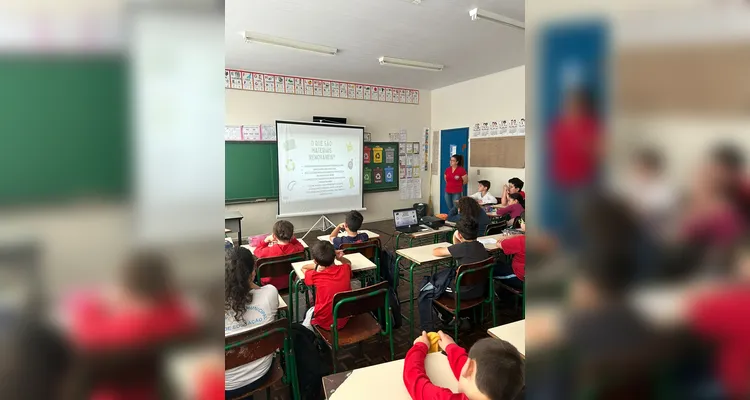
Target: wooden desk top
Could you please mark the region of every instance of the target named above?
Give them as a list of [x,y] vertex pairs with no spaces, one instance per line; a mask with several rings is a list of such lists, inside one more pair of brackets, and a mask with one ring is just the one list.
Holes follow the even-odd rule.
[[[369,238],[378,238],[381,236],[380,235],[374,232],[367,230],[359,230],[358,233],[365,233],[367,234]],[[316,238],[320,241],[327,241],[331,242],[330,237],[330,235],[321,235]],[[340,232],[339,237],[342,237],[346,235],[346,232]]]
[[[257,247],[252,247],[249,245],[243,245],[240,247],[243,247],[250,250],[253,254],[255,252],[256,248]],[[303,246],[303,248],[307,249],[309,247],[303,239],[297,239]]]
[[[349,399],[368,400],[412,400],[403,383],[403,375],[404,361],[403,359],[323,377],[323,382],[326,398],[332,400],[345,400]],[[435,385],[445,387],[457,394],[457,381],[450,368],[447,357],[441,353],[427,354],[425,361],[425,368],[428,376]]]
[[503,339],[516,347],[521,354],[525,355],[525,320],[522,320],[511,323],[502,325],[489,329],[488,330],[489,335],[495,338]]
[[450,256],[442,257],[435,257],[432,252],[434,248],[441,247],[448,247],[452,245],[447,242],[442,242],[440,243],[410,248],[400,249],[396,251],[397,255],[400,255],[417,264],[421,264],[450,258]]
[[[352,263],[352,272],[375,269],[377,265],[360,253],[351,253],[344,256]],[[301,270],[303,266],[313,263],[309,260],[307,261],[303,261],[292,263],[292,266],[296,273],[299,279],[304,279],[304,275]],[[336,265],[342,265],[337,259],[335,262]]]
[[288,306],[281,295],[278,295],[279,305],[278,309],[281,310],[287,310],[288,308]]

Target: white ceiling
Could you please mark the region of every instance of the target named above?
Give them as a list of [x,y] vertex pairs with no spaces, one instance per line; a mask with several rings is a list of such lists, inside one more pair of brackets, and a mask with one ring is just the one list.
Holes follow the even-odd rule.
[[[524,21],[524,0],[423,0],[419,6],[407,0],[225,0],[226,67],[237,69],[422,89],[433,89],[518,66],[524,63],[524,31],[487,21],[471,21],[468,11],[476,7]],[[245,30],[339,48],[337,56],[329,56],[275,46],[246,43],[240,33]],[[427,71],[381,66],[377,60],[381,55],[446,65],[442,72]]]

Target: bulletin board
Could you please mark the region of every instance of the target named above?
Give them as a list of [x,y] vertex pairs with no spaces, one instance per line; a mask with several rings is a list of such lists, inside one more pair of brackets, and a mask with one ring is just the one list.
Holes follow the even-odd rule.
[[525,136],[515,136],[511,137],[499,137],[483,139],[471,139],[469,157],[472,167],[491,167],[514,168],[525,168]]
[[364,145],[363,172],[364,192],[399,191],[399,143],[395,142],[366,142]]

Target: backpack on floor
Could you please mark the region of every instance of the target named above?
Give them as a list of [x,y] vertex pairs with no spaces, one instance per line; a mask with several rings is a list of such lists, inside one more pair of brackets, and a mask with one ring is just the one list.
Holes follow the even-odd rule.
[[[388,294],[389,298],[390,313],[392,318],[391,323],[392,329],[399,329],[402,325],[402,317],[400,309],[400,303],[397,291],[395,289],[398,278],[398,267],[395,263],[396,257],[394,253],[381,248],[379,257],[380,265],[380,278],[388,282],[389,290]],[[385,330],[385,321],[382,315],[379,322],[383,330]]]
[[322,378],[333,373],[331,362],[331,352],[328,346],[310,330],[298,323],[293,323],[291,329],[291,337],[295,355],[295,359],[297,367],[297,374],[301,400],[324,400],[322,384]]

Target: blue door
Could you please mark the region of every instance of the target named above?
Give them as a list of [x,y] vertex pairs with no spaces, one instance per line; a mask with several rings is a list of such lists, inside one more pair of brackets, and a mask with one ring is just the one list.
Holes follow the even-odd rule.
[[[464,160],[464,167],[468,172],[468,149],[469,127],[445,130],[442,130],[440,134],[440,169],[439,173],[440,177],[440,213],[448,213],[452,205],[448,205],[444,200],[445,188],[445,171],[450,165],[450,157],[455,154],[459,154],[463,156]],[[466,187],[464,185],[463,194],[466,195]]]

